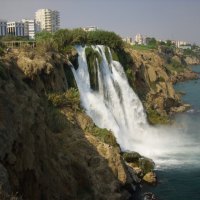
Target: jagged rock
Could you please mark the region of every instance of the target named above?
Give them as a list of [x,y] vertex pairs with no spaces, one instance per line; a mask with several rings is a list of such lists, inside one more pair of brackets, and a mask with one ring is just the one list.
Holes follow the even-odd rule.
[[143,199],[144,200],[158,200],[156,196],[152,193],[150,192],[146,192],[145,194],[144,192]]
[[152,66],[148,66],[148,70],[147,68],[149,78],[150,80],[150,82],[155,82],[157,80],[157,76],[155,70]]
[[188,104],[183,104],[185,105],[182,105],[178,107],[173,107],[172,106],[171,111],[176,113],[183,112],[189,109],[190,108],[192,107]]
[[152,159],[146,158],[147,157],[143,157],[139,159],[139,166],[143,171],[144,175],[145,174],[152,171],[155,167],[155,164]]
[[155,184],[157,182],[157,178],[155,173],[153,172],[148,172],[148,173],[144,175],[143,180],[146,182],[150,184]]
[[200,59],[196,57],[190,56],[186,56],[185,61],[188,65],[196,65],[200,64]]

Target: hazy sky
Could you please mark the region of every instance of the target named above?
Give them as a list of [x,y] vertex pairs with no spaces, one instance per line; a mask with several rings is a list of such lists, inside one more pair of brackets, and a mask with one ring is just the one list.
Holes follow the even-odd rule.
[[140,33],[144,35],[151,36],[161,39],[168,39],[183,40],[200,44],[200,0],[0,0],[0,19],[15,20],[20,20],[23,18],[34,18],[35,11],[40,8],[47,8],[59,10],[61,17],[61,28],[70,28],[94,25],[102,29],[111,30],[116,32],[122,36],[129,36],[133,37],[135,34]]

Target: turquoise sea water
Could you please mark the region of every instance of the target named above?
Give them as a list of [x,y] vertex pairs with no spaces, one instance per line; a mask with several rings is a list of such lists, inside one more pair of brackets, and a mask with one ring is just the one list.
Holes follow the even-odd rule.
[[[158,183],[156,187],[145,186],[143,190],[152,192],[162,200],[200,200],[200,79],[179,83],[175,85],[175,90],[183,92],[186,94],[182,97],[182,102],[188,103],[192,105],[191,109],[184,113],[176,115],[176,123],[180,126],[184,126],[187,131],[188,136],[191,141],[187,143],[184,143],[182,155],[180,152],[177,156],[173,157],[174,162],[169,160],[164,160],[164,165],[157,166],[156,172],[158,176]],[[200,72],[200,65],[192,67],[193,71]],[[173,153],[176,155],[176,152]]]

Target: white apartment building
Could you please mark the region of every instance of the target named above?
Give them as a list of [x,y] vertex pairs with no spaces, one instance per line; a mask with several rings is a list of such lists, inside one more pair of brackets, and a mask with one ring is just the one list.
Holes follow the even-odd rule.
[[134,40],[130,37],[125,37],[127,38],[123,38],[122,40],[127,43],[130,44],[134,44],[133,41]]
[[24,23],[20,22],[8,22],[7,25],[7,34],[9,35],[20,36],[24,36]]
[[7,22],[2,20],[0,20],[0,36],[5,36],[7,33]]
[[95,26],[87,26],[89,27],[84,27],[82,28],[83,30],[88,32],[93,31],[97,31],[99,29]]
[[54,10],[46,9],[39,9],[35,14],[36,31],[36,32],[40,32],[44,30],[52,33],[56,31],[60,28],[60,19],[59,12]]
[[22,19],[22,21],[24,24],[24,36],[28,36],[30,40],[31,39],[34,39],[35,37],[35,21],[33,20]]
[[183,46],[187,45],[187,42],[183,41],[175,41],[175,42],[176,47],[180,48],[178,47]]
[[145,42],[144,38],[141,34],[137,34],[135,37],[135,43],[136,43],[140,45],[144,44]]

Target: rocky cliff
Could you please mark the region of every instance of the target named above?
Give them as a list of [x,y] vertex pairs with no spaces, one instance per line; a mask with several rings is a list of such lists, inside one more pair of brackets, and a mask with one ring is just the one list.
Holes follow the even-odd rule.
[[155,51],[140,51],[127,48],[126,53],[132,58],[132,62],[128,63],[127,75],[130,83],[137,93],[142,101],[146,109],[148,117],[150,123],[154,124],[163,123],[168,123],[170,114],[177,112],[182,111],[188,108],[188,105],[184,105],[181,101],[179,96],[176,93],[173,87],[173,84],[178,81],[189,79],[198,78],[197,74],[190,71],[187,65],[182,57],[178,55],[174,54],[168,54],[154,50]]
[[[115,139],[110,131],[100,129],[94,125],[90,118],[86,116],[79,106],[79,102],[76,90],[68,90],[68,85],[74,81],[69,81],[67,73],[69,69],[68,62],[65,58],[60,55],[53,53],[49,53],[44,56],[37,55],[37,52],[12,51],[1,58],[0,63],[0,184],[2,189],[8,194],[17,192],[19,196],[26,200],[55,199],[68,199],[72,200],[97,199],[134,199],[134,194],[140,182],[133,168],[127,165],[121,154],[121,151]],[[1,198],[7,199],[6,195],[2,196],[0,191]]]

